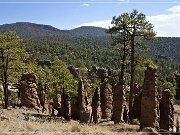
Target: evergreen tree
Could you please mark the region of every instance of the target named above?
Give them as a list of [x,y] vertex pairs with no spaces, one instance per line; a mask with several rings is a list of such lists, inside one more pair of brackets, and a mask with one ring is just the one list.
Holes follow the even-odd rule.
[[121,15],[117,17],[113,17],[112,24],[114,25],[112,29],[119,32],[122,36],[124,42],[127,40],[130,46],[130,55],[131,69],[130,73],[131,77],[130,82],[130,86],[129,105],[129,117],[131,121],[132,119],[132,113],[133,99],[133,95],[135,79],[135,65],[136,67],[135,58],[135,51],[136,51],[135,47],[140,46],[138,47],[143,47],[142,43],[143,42],[141,41],[155,39],[153,38],[157,35],[156,34],[153,30],[153,25],[146,20],[146,16],[142,13],[140,13],[136,10],[134,10],[130,13],[124,13]]
[[[0,35],[0,65],[1,69],[0,70],[0,77],[1,81],[4,91],[4,108],[7,109],[8,107],[8,100],[9,102],[8,95],[8,85],[11,83],[12,83],[12,76],[17,73],[22,67],[25,52],[24,49],[22,49],[20,44],[22,40],[17,36],[15,32],[6,32],[1,34]],[[13,73],[12,71],[15,71],[13,75]],[[10,81],[11,78],[11,82]]]

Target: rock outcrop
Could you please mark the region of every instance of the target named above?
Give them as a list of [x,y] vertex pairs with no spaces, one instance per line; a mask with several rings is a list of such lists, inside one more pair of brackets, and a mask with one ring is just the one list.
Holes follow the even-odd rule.
[[121,122],[123,118],[124,101],[125,100],[124,93],[124,84],[120,82],[121,83],[118,83],[115,87],[113,91],[113,116],[114,124]]
[[127,105],[124,105],[123,115],[123,119],[125,123],[128,123],[129,121],[128,110]]
[[100,99],[101,105],[100,105],[102,113],[102,119],[105,119],[110,120],[112,116],[112,88],[110,84],[109,86],[109,84],[105,82],[101,85],[100,90]]
[[87,109],[88,102],[87,95],[87,94],[84,88],[83,80],[81,79],[79,79],[78,86],[78,101],[77,99],[78,107],[78,119],[79,119],[81,123],[88,123],[90,120],[90,113]]
[[98,110],[99,106],[99,99],[98,88],[96,88],[96,92],[95,90],[93,97],[92,98],[92,104],[91,105],[92,109],[92,113],[93,121],[95,124],[98,123],[98,118],[99,114]]
[[57,110],[59,110],[60,107],[61,109],[61,95],[57,93],[56,94],[53,99],[53,108]]
[[70,66],[67,68],[74,77],[78,78],[78,73],[75,67],[71,66]]
[[133,111],[132,116],[133,117],[131,118],[136,119],[140,120],[141,112],[141,102],[142,96],[142,92],[139,93],[141,94],[136,94],[134,97],[133,109],[132,113]]
[[88,75],[90,79],[92,79],[92,75],[94,74],[102,81],[100,82],[105,82],[103,81],[107,78],[109,78],[107,77],[111,75],[111,69],[109,68],[105,68],[93,67],[89,72],[88,74],[90,75]]
[[80,114],[79,115],[80,112],[78,108],[78,100],[77,102],[78,98],[76,95],[76,97],[72,97],[71,102],[71,118],[75,120],[79,120]]
[[141,129],[145,127],[150,127],[154,128],[158,130],[159,128],[159,109],[158,96],[156,82],[156,68],[151,66],[148,66],[145,72],[145,76],[144,80],[142,96],[141,105],[141,112],[140,125]]
[[83,111],[87,110],[87,105],[88,103],[85,89],[84,88],[83,80],[81,79],[79,79],[78,86],[78,101],[77,99],[78,103],[79,117],[82,110]]
[[49,115],[51,114],[50,105],[47,98],[47,95],[45,95],[45,101],[43,107],[43,113]]
[[61,109],[59,113],[61,113],[59,115],[63,116],[66,120],[70,120],[71,118],[71,101],[69,93],[63,92],[61,96]]
[[31,108],[33,108],[39,111],[42,110],[42,105],[41,107],[40,101],[38,96],[37,87],[37,83],[36,74],[35,76],[34,72],[29,71],[25,73],[24,73],[21,78],[19,86],[20,96],[21,101],[21,105],[24,106]]
[[43,109],[42,110],[43,113],[48,115],[51,114],[49,101],[47,99],[47,94],[45,92],[45,88],[44,90],[43,86],[41,82],[38,82],[38,95],[41,105]]
[[164,90],[162,94],[162,98],[160,102],[160,129],[162,129],[168,131],[173,131],[174,115],[173,99],[173,95],[172,95],[170,90],[166,89],[167,90]]

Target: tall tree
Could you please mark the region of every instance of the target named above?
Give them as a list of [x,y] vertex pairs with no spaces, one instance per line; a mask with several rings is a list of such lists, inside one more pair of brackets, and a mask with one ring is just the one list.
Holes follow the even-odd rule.
[[[124,81],[124,74],[127,63],[126,64],[127,57],[129,54],[129,39],[127,38],[130,38],[126,35],[128,34],[127,31],[124,30],[125,25],[122,25],[123,29],[120,27],[116,27],[116,25],[114,25],[114,26],[108,29],[107,32],[108,33],[110,33],[111,34],[112,42],[111,44],[114,46],[120,45],[120,47],[118,49],[120,54],[121,66],[120,70],[121,70],[119,74],[119,81],[120,83],[123,79]],[[112,24],[115,24],[115,21],[113,17]]]
[[[6,32],[1,34],[0,35],[0,68],[1,66],[0,73],[0,78],[4,91],[4,108],[7,109],[8,107],[8,87],[9,83],[13,83],[12,82],[12,78],[13,74],[11,71],[11,70],[15,70],[17,74],[17,72],[21,67],[23,62],[22,61],[24,55],[21,54],[25,54],[25,50],[20,47],[20,44],[22,40],[17,36],[15,32]],[[11,82],[10,81],[11,79]]]
[[139,47],[143,47],[142,41],[145,40],[153,40],[156,35],[156,34],[153,30],[153,26],[150,22],[146,20],[146,16],[142,13],[140,13],[136,10],[134,10],[130,13],[124,13],[121,15],[117,17],[113,17],[113,18],[112,22],[113,26],[112,28],[123,37],[125,37],[126,43],[127,41],[130,46],[130,56],[131,68],[130,75],[131,73],[130,86],[129,105],[129,117],[131,121],[132,119],[132,114],[133,98],[134,92],[135,74],[135,65],[136,67],[135,58],[135,53],[136,49],[134,49],[138,46]]
[[59,89],[70,94],[72,96],[78,95],[77,94],[77,81],[70,72],[67,68],[66,64],[62,61],[58,59],[55,59],[53,62],[53,66],[51,67],[51,71],[54,79],[53,81],[54,89]]

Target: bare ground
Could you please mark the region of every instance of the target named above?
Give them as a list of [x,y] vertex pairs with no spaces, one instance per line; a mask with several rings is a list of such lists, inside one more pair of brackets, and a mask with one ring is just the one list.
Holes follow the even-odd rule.
[[[144,134],[146,133],[139,132],[139,125],[119,124],[114,125],[112,121],[108,122],[104,122],[94,125],[96,124],[82,124],[77,121],[72,120],[70,121],[65,121],[61,118],[57,118],[55,117],[53,118],[39,113],[34,110],[32,110],[25,108],[11,108],[7,110],[3,109],[0,109],[0,113],[1,117],[0,122],[0,134],[22,134],[26,135],[27,134],[54,135],[58,134],[66,135],[70,134],[77,135],[75,134],[86,135],[93,134],[102,135],[115,135],[122,134],[126,135],[131,134]],[[175,105],[175,123],[177,118],[179,115],[180,117],[180,107],[179,105]]]

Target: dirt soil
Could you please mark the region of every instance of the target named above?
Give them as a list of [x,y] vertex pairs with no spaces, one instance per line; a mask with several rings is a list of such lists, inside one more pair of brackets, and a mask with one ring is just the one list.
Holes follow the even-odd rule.
[[[14,134],[27,134],[54,135],[60,135],[58,134],[66,135],[70,134],[77,135],[75,134],[86,135],[90,135],[88,134],[95,135],[93,134],[102,135],[117,135],[122,134],[126,135],[131,134],[147,134],[145,133],[139,132],[139,125],[131,125],[122,123],[120,124],[116,124],[114,125],[113,121],[107,122],[102,122],[98,124],[82,124],[77,121],[72,120],[70,121],[66,121],[62,118],[52,117],[39,113],[33,109],[21,108],[15,107],[17,108],[11,108],[7,110],[3,109],[0,109],[0,134]],[[175,105],[175,122],[176,124],[176,120],[180,115],[180,105]]]

